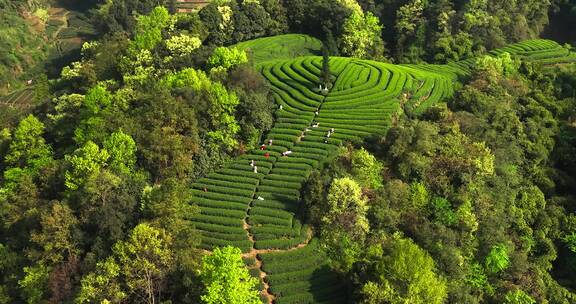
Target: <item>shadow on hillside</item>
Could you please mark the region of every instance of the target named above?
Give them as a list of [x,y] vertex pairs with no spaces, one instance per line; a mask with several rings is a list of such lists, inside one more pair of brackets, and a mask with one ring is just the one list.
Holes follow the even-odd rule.
[[336,304],[341,303],[349,303],[348,298],[348,291],[343,279],[336,272],[326,265],[324,265],[314,271],[314,272],[310,279],[310,291],[313,296],[315,302],[328,303],[332,303]]
[[54,1],[55,5],[71,11],[86,12],[91,9],[97,7],[97,1],[88,1],[68,0],[58,0]]
[[289,78],[291,79],[281,79],[281,81],[287,84],[291,87],[296,89],[299,86],[303,86],[307,88],[309,90],[313,90],[316,86],[316,84],[314,84],[308,81],[301,81],[293,79]]
[[307,52],[308,52],[314,56],[322,56],[322,54],[321,50],[316,49],[309,47],[307,47],[305,48]]

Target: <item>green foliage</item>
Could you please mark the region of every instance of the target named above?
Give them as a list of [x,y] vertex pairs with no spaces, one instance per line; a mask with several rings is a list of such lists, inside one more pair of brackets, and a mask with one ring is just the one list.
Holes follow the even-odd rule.
[[261,303],[256,287],[258,283],[257,279],[251,277],[242,260],[241,255],[241,249],[228,246],[221,249],[216,247],[211,255],[207,255],[203,258],[202,265],[201,276],[206,289],[201,298],[203,303],[212,304],[220,303],[241,304],[245,303],[250,304],[257,304]]
[[219,47],[214,50],[213,54],[209,58],[207,62],[212,71],[226,71],[235,66],[243,64],[248,62],[248,58],[246,52],[237,48],[231,47],[233,48],[223,47]]
[[70,156],[66,156],[66,160],[70,163],[71,168],[65,174],[65,182],[67,189],[76,190],[86,182],[86,180],[94,175],[99,173],[100,169],[104,166],[110,157],[110,155],[108,151],[104,149],[100,149],[100,147],[91,141],[88,141],[83,147],[79,148]]
[[121,301],[132,294],[141,298],[148,303],[153,303],[161,299],[163,282],[172,266],[173,255],[172,248],[172,237],[163,230],[155,228],[147,224],[139,224],[132,231],[127,241],[118,241],[113,247],[113,255],[97,263],[96,270],[83,278],[80,292],[76,299],[76,303],[113,302]]
[[159,43],[163,40],[162,33],[163,30],[170,26],[172,19],[167,9],[163,7],[156,7],[147,15],[142,15],[137,18],[137,25],[135,30],[134,45],[138,50],[151,50]]
[[322,242],[326,248],[326,253],[330,261],[330,265],[335,269],[344,273],[350,271],[355,263],[359,260],[362,255],[364,249],[359,239],[356,239],[349,233],[336,229],[325,229],[321,234]]
[[410,199],[413,206],[418,210],[418,209],[422,209],[427,205],[430,198],[429,199],[429,194],[427,189],[425,185],[420,182],[413,182],[410,186]]
[[377,281],[371,281],[367,282],[363,285],[361,293],[363,298],[362,303],[444,303],[447,296],[447,285],[446,280],[435,273],[435,265],[434,261],[427,252],[420,248],[409,239],[397,239],[393,241],[385,255],[375,262],[376,270],[379,275]]
[[97,141],[103,137],[104,121],[102,117],[111,106],[113,101],[113,96],[103,85],[97,85],[89,90],[85,96],[84,101],[80,110],[80,116],[81,120],[78,126],[74,131],[74,140],[79,144],[83,144],[90,140],[93,141]]
[[29,115],[19,123],[14,133],[10,144],[8,153],[5,158],[5,164],[12,167],[27,168],[33,171],[42,167],[49,163],[52,159],[52,151],[50,146],[45,143],[43,136],[45,128],[43,123],[39,121],[35,116]]
[[508,250],[505,245],[501,244],[493,245],[485,259],[485,266],[489,273],[498,273],[504,270],[508,267],[510,263],[509,259]]
[[22,291],[24,297],[29,304],[38,303],[42,300],[43,296],[47,289],[48,277],[50,272],[50,268],[42,264],[38,264],[33,266],[28,267],[24,267],[24,272],[25,274],[22,280],[18,281],[18,283]]
[[369,228],[366,216],[367,209],[366,200],[363,196],[359,185],[353,180],[349,178],[340,178],[333,180],[327,195],[328,210],[323,218],[323,222],[327,225],[339,224],[343,227],[347,227],[348,232],[356,236],[361,236],[368,232]]
[[78,219],[74,216],[73,212],[67,205],[60,203],[55,203],[52,207],[50,213],[42,214],[40,222],[42,227],[41,232],[33,232],[31,235],[31,240],[43,248],[41,255],[42,261],[46,261],[48,265],[55,265],[63,261],[67,258],[78,253],[78,245],[75,236],[78,227]]
[[453,209],[451,203],[447,199],[440,197],[434,197],[430,202],[432,210],[433,215],[439,222],[447,226],[451,226],[456,224],[458,219],[456,214]]
[[470,267],[469,271],[466,277],[466,283],[472,287],[479,290],[484,290],[490,295],[494,293],[494,289],[490,284],[482,266],[477,263],[473,263]]
[[119,265],[118,265],[111,256],[104,261],[97,262],[96,270],[84,276],[81,281],[81,288],[79,293],[75,300],[75,303],[96,303],[117,302],[121,301],[127,297],[127,295],[121,288],[116,280],[120,276],[121,270]]
[[504,303],[507,304],[535,304],[536,302],[535,300],[523,291],[519,289],[518,289],[514,291],[510,291],[505,295],[504,299]]
[[566,243],[567,247],[574,253],[576,253],[576,232],[571,233],[571,234],[564,236],[562,240]]
[[477,59],[476,66],[476,73],[481,73],[485,75],[489,80],[494,82],[501,77],[507,77],[512,75],[516,73],[519,65],[518,61],[513,60],[510,54],[505,52],[496,57],[488,56],[484,56]]
[[193,51],[197,49],[202,45],[202,41],[197,37],[187,35],[183,34],[179,34],[181,35],[171,37],[165,41],[167,48],[173,56],[185,56],[190,55]]
[[233,137],[239,132],[240,128],[235,118],[234,114],[236,107],[239,103],[239,100],[236,94],[232,92],[228,92],[224,86],[218,83],[215,83],[210,87],[209,91],[211,102],[211,108],[209,112],[212,122],[213,131],[208,132],[208,136],[217,143],[222,143],[229,151],[237,145],[237,140]]
[[361,149],[353,151],[351,157],[351,171],[355,180],[363,187],[375,189],[382,187],[382,176],[383,164],[377,160],[374,156],[364,149],[362,147]]
[[381,33],[382,27],[379,22],[378,18],[374,16],[371,12],[365,14],[361,12],[353,12],[351,16],[346,19],[343,28],[343,33],[341,41],[341,47],[342,53],[348,56],[359,58],[382,58],[384,51],[384,44],[381,38]]
[[127,286],[129,292],[137,294],[147,299],[147,302],[154,302],[154,299],[161,296],[161,283],[166,277],[170,268],[173,267],[172,237],[163,230],[155,228],[146,224],[138,224],[132,231],[128,240],[124,242],[119,242],[114,245],[113,252],[120,266],[120,270]]
[[136,151],[137,149],[136,144],[130,135],[126,134],[120,130],[113,133],[103,142],[103,148],[110,154],[109,163],[110,167],[123,173],[130,173],[134,168],[136,161]]

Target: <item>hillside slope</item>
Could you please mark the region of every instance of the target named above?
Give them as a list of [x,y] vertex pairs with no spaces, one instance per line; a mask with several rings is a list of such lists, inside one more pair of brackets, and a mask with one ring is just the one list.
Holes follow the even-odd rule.
[[[418,113],[452,95],[459,77],[469,74],[474,59],[447,65],[395,65],[349,58],[331,58],[330,65],[335,80],[331,91],[326,96],[316,92],[322,65],[322,57],[301,57],[296,59],[273,60],[261,65],[261,72],[270,83],[278,106],[276,124],[263,143],[273,142],[263,149],[256,149],[240,157],[229,166],[200,180],[195,185],[193,203],[201,206],[201,213],[190,218],[203,235],[202,246],[208,250],[216,246],[233,245],[241,248],[247,258],[257,257],[253,274],[263,279],[268,301],[278,303],[346,303],[346,290],[336,275],[326,265],[326,260],[316,242],[310,239],[310,229],[298,219],[300,188],[313,169],[329,158],[344,141],[357,140],[373,135],[384,135],[400,112],[409,109]],[[516,44],[491,52],[495,56],[505,51],[520,59],[552,64],[576,61],[575,54],[550,41],[534,40]]]

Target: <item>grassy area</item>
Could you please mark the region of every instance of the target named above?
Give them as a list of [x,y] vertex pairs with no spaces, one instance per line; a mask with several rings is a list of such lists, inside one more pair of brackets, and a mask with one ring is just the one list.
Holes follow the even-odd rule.
[[40,62],[45,59],[50,48],[44,41],[40,26],[36,27],[31,26],[32,19],[28,21],[20,16],[18,12],[7,9],[0,11],[0,53],[0,95],[4,95],[23,87],[26,79],[31,78],[38,72],[34,67]]
[[288,59],[303,56],[320,55],[321,43],[318,39],[302,34],[288,34],[286,35],[282,35],[257,39],[243,42],[235,45],[237,47],[250,53],[253,59],[256,64],[272,60],[281,59]]

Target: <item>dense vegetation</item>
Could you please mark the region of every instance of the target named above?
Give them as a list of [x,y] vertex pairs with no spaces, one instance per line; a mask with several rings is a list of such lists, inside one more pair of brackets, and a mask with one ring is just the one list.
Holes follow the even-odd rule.
[[[0,0],[1,31],[9,37],[0,47],[1,82],[22,85],[22,77],[32,77],[34,85],[1,98],[0,165],[0,303],[482,303],[576,303],[576,192],[576,72],[574,47],[547,40],[524,40],[547,35],[570,43],[572,38],[557,31],[572,24],[572,1],[325,0],[218,0],[193,13],[176,13],[177,1],[149,0],[86,1],[83,13],[67,13],[67,29],[58,27],[57,41],[50,40],[56,21],[41,30],[32,28],[23,17],[56,18],[43,13],[56,2]],[[87,40],[75,56],[42,61],[80,36]],[[79,11],[74,1],[62,1],[57,4]],[[55,48],[41,48],[49,40]]]

